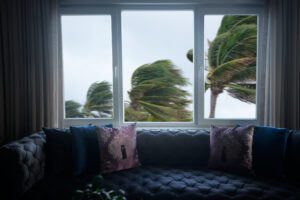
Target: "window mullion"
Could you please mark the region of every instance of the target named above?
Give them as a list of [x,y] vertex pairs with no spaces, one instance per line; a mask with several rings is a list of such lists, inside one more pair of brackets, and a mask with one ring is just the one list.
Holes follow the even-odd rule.
[[195,89],[194,87],[195,93],[195,122],[199,125],[203,124],[204,114],[204,94],[205,90],[204,83],[204,61],[203,57],[204,53],[204,15],[199,8],[196,8],[194,16],[194,26],[195,40],[194,52],[195,80]]
[[112,21],[112,32],[113,59],[113,64],[114,72],[113,70],[114,76],[113,78],[114,82],[113,86],[114,88],[114,120],[115,126],[119,126],[122,124],[123,120],[123,98],[122,89],[123,91],[122,84],[122,51],[121,30],[121,9],[117,8],[115,8],[114,10],[113,8]]

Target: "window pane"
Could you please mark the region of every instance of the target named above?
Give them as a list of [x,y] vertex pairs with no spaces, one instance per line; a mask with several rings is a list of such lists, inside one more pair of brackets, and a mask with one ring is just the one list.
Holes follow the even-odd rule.
[[204,65],[205,69],[204,73],[206,90],[205,95],[205,109],[204,107],[205,118],[256,118],[256,79],[257,33],[257,16],[253,15],[206,15],[204,21],[205,22],[204,29],[204,58],[205,62]]
[[62,33],[63,55],[64,79],[65,118],[112,118],[112,112],[112,49],[111,26],[111,17],[107,15],[96,15],[92,16],[62,16]]
[[188,59],[187,54],[193,47],[194,40],[193,31],[193,11],[127,11],[122,13],[123,80],[123,93],[125,113],[125,121],[164,122],[189,122],[193,121],[193,83],[194,69],[192,61]]

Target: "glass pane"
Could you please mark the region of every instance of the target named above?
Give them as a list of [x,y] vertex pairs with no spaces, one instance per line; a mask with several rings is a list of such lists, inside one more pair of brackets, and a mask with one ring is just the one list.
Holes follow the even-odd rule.
[[93,16],[62,16],[62,33],[63,55],[64,79],[65,118],[112,118],[112,80],[113,76],[112,67],[112,50],[111,17],[107,15],[95,15]]
[[154,122],[193,122],[193,88],[194,66],[191,58],[189,61],[187,54],[193,48],[194,38],[193,31],[193,11],[127,11],[122,13],[123,80],[123,93],[125,113],[125,121]]
[[257,39],[257,16],[253,15],[206,15],[204,19],[205,24],[204,27],[204,58],[205,62],[204,65],[205,69],[204,73],[206,90],[205,95],[205,106],[204,110],[205,118],[244,118],[251,119],[256,118],[256,73]]

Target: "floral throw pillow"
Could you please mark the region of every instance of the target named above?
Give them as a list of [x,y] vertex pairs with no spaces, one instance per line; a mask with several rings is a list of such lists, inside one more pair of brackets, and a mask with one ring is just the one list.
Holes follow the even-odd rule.
[[108,173],[121,170],[140,166],[140,163],[138,157],[136,146],[136,124],[132,124],[126,127],[114,128],[109,128],[96,126],[97,135],[100,149],[100,158],[101,160],[100,165],[100,169],[101,173]]
[[212,168],[229,172],[244,173],[252,173],[252,143],[253,141],[254,125],[244,127],[224,128],[220,128],[215,126],[211,126],[210,137],[210,157],[209,164],[211,168]]

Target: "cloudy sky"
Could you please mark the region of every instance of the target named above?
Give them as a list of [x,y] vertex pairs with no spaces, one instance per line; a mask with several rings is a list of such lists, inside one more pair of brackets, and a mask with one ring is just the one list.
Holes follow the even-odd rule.
[[[130,81],[132,72],[141,65],[154,62],[158,60],[167,59],[171,60],[175,66],[181,69],[183,76],[187,78],[191,84],[185,88],[193,95],[193,77],[194,71],[193,64],[186,59],[186,52],[193,47],[194,40],[193,31],[193,15],[192,11],[124,11],[122,14],[122,24],[123,90],[123,97],[125,101],[128,101],[127,91],[131,89]],[[88,88],[93,82],[106,80],[112,84],[112,55],[111,20],[110,16],[105,15],[97,16],[62,16],[63,53],[64,77],[64,86],[65,100],[74,100],[84,105]],[[231,97],[225,92],[219,96],[217,104],[216,114],[216,118],[255,118],[255,105],[244,103]],[[220,24],[222,16],[205,16],[204,30],[205,34],[204,48],[206,52],[208,48],[207,39],[213,40]],[[209,109],[210,91],[205,92],[205,117],[208,117]],[[192,104],[188,109],[193,110]]]

